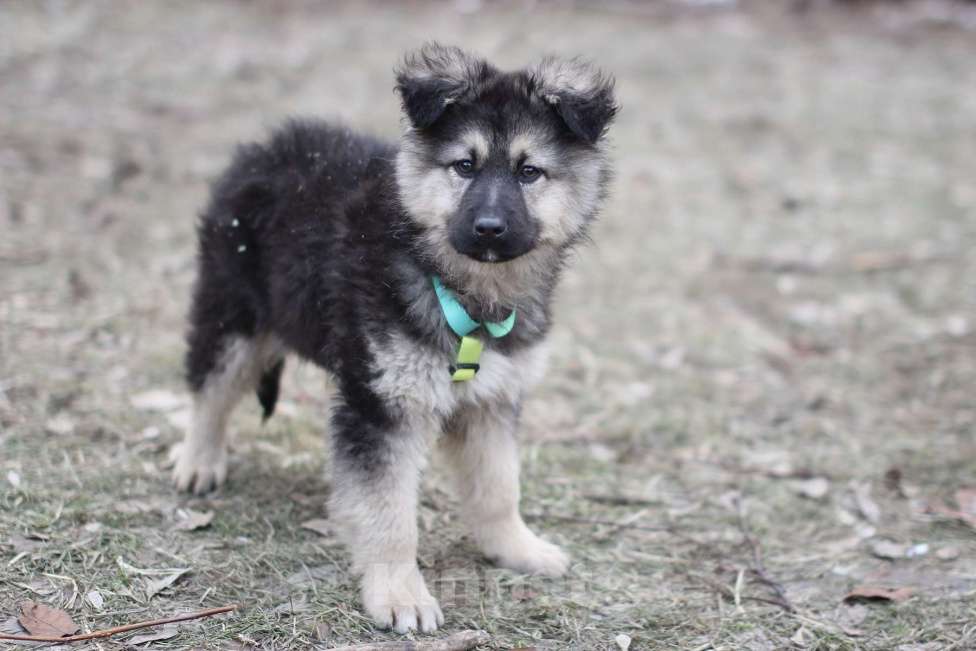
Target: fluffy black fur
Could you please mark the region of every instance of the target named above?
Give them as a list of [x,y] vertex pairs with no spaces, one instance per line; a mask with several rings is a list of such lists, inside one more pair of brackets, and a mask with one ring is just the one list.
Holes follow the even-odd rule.
[[[518,469],[515,431],[522,393],[543,373],[544,347],[538,345],[549,329],[551,296],[569,250],[583,239],[604,198],[610,170],[602,137],[615,112],[611,80],[583,62],[546,59],[533,69],[504,73],[458,49],[429,45],[404,59],[396,78],[408,123],[398,147],[321,121],[295,119],[276,131],[266,143],[240,146],[228,170],[213,186],[211,199],[198,224],[199,266],[190,319],[186,373],[195,396],[193,425],[174,455],[174,484],[199,494],[220,485],[226,475],[226,420],[243,391],[255,391],[267,419],[274,411],[286,353],[292,352],[331,372],[339,388],[332,417],[333,481],[329,508],[361,574],[363,604],[376,623],[399,630],[434,631],[444,618],[416,566],[416,494],[430,439],[439,435],[457,470],[474,540],[483,552],[508,568],[557,576],[569,567],[566,553],[529,531],[518,512]],[[500,321],[517,308],[516,327],[504,338],[481,337],[487,351],[478,375],[466,385],[453,385],[448,368],[456,353],[459,340],[445,320],[431,279],[437,275],[477,321]]]
[[[429,279],[440,271],[436,257],[424,248],[423,230],[400,205],[394,175],[395,146],[316,120],[294,120],[275,132],[267,143],[241,146],[227,172],[214,185],[210,202],[199,223],[199,272],[193,300],[186,366],[189,384],[195,392],[202,388],[232,336],[274,335],[290,350],[335,374],[341,394],[334,425],[337,451],[359,460],[372,457],[396,417],[369,386],[384,360],[372,359],[367,340],[381,340],[397,328],[420,344],[451,352],[457,344],[441,313]],[[397,80],[405,111],[421,138],[432,144],[450,139],[474,123],[498,134],[528,123],[541,123],[558,135],[563,147],[588,147],[602,133],[615,112],[610,84],[583,97],[562,93],[557,100],[544,100],[539,80],[527,72],[503,74],[480,61],[460,81],[449,76],[417,79],[402,71]],[[558,259],[531,296],[520,299],[518,325],[507,338],[486,340],[486,346],[510,352],[537,342],[549,328],[549,301],[562,259]],[[256,390],[267,418],[273,412],[282,367],[279,361],[266,370]],[[499,319],[510,308],[485,303],[455,288],[475,318]]]

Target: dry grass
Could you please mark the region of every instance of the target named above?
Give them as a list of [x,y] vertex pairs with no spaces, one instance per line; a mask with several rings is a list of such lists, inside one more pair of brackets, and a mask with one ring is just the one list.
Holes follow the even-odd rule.
[[[179,635],[152,648],[225,647],[289,648],[396,637],[375,631],[358,609],[345,555],[332,538],[301,529],[300,522],[324,516],[325,393],[316,369],[294,365],[288,370],[281,413],[261,432],[256,405],[240,410],[230,485],[213,499],[187,500],[173,493],[163,470],[166,447],[179,436],[180,403],[159,412],[134,408],[130,399],[152,389],[180,395],[181,330],[193,265],[192,218],[232,145],[293,112],[321,114],[391,136],[397,129],[389,69],[400,51],[429,38],[458,42],[514,66],[546,51],[590,54],[615,73],[624,110],[615,131],[619,176],[605,219],[563,286],[551,379],[527,409],[524,508],[536,528],[571,549],[576,563],[566,581],[539,580],[492,569],[467,544],[435,475],[422,504],[422,564],[447,603],[447,629],[485,628],[497,647],[608,649],[622,632],[640,649],[964,649],[976,646],[976,533],[924,507],[975,481],[976,287],[976,148],[976,43],[956,22],[931,22],[915,8],[781,15],[764,3],[740,10],[653,9],[635,4],[487,8],[468,16],[451,6],[307,5],[196,4],[0,4],[0,115],[0,268],[0,616],[28,597],[65,607],[88,629],[237,601],[240,614],[183,625]],[[863,583],[914,587],[914,596],[901,604],[842,604],[846,591]],[[126,567],[190,569],[174,585],[146,600],[145,580]],[[878,539],[928,547],[921,556],[886,561],[870,551]],[[178,508],[216,512],[209,529],[174,531]],[[819,498],[802,497],[798,480],[823,476],[829,489]],[[759,580],[749,535],[757,541],[766,576],[785,593]],[[84,599],[91,590],[105,599],[99,610]]]

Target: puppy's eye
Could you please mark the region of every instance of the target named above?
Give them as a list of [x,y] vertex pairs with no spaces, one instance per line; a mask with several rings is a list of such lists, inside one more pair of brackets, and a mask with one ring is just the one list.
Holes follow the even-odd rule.
[[542,175],[543,171],[539,168],[529,165],[522,165],[518,170],[517,174],[519,181],[526,184],[531,183],[538,179]]
[[460,160],[453,163],[453,167],[459,176],[466,178],[473,176],[474,172],[474,164],[471,160],[466,159]]

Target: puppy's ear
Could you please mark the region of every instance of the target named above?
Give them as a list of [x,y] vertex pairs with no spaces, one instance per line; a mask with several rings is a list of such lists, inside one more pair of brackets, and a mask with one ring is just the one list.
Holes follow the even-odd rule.
[[555,58],[546,58],[531,71],[531,77],[543,100],[552,106],[572,133],[589,144],[596,144],[603,136],[619,109],[614,97],[614,80],[589,63],[579,59],[563,60]]
[[425,129],[433,125],[442,115],[449,104],[459,100],[479,82],[496,71],[484,61],[476,58],[455,47],[442,46],[436,43],[429,43],[418,50],[405,56],[402,64],[396,70],[396,90],[400,93],[404,111],[413,126],[418,129]]

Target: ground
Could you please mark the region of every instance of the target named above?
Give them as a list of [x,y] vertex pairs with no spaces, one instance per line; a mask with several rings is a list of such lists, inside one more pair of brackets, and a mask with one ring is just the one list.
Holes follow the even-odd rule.
[[[327,116],[390,138],[400,129],[390,70],[400,52],[433,38],[473,48],[509,67],[549,52],[588,55],[617,76],[622,111],[613,132],[617,179],[592,244],[581,250],[559,293],[552,371],[527,408],[523,430],[524,510],[532,526],[573,553],[567,580],[542,580],[493,569],[466,540],[436,472],[429,477],[422,502],[420,562],[445,603],[446,632],[479,627],[491,633],[491,648],[608,649],[625,633],[635,649],[963,649],[976,647],[976,422],[976,143],[976,21],[968,8],[935,2],[844,9],[825,3],[674,3],[405,4],[10,2],[0,5],[0,618],[0,626],[28,598],[66,609],[85,631],[236,602],[240,612],[187,623],[151,648],[293,648],[403,638],[375,630],[357,607],[355,583],[326,519],[326,380],[315,368],[292,363],[286,374],[279,414],[262,428],[256,401],[238,410],[229,484],[213,498],[191,499],[175,494],[167,478],[166,451],[180,436],[187,405],[181,377],[182,335],[194,265],[193,220],[233,146],[294,113]],[[844,602],[845,594],[860,586],[912,589],[907,600]],[[207,527],[180,525],[192,513],[214,515]],[[122,648],[122,636],[97,648]]]

